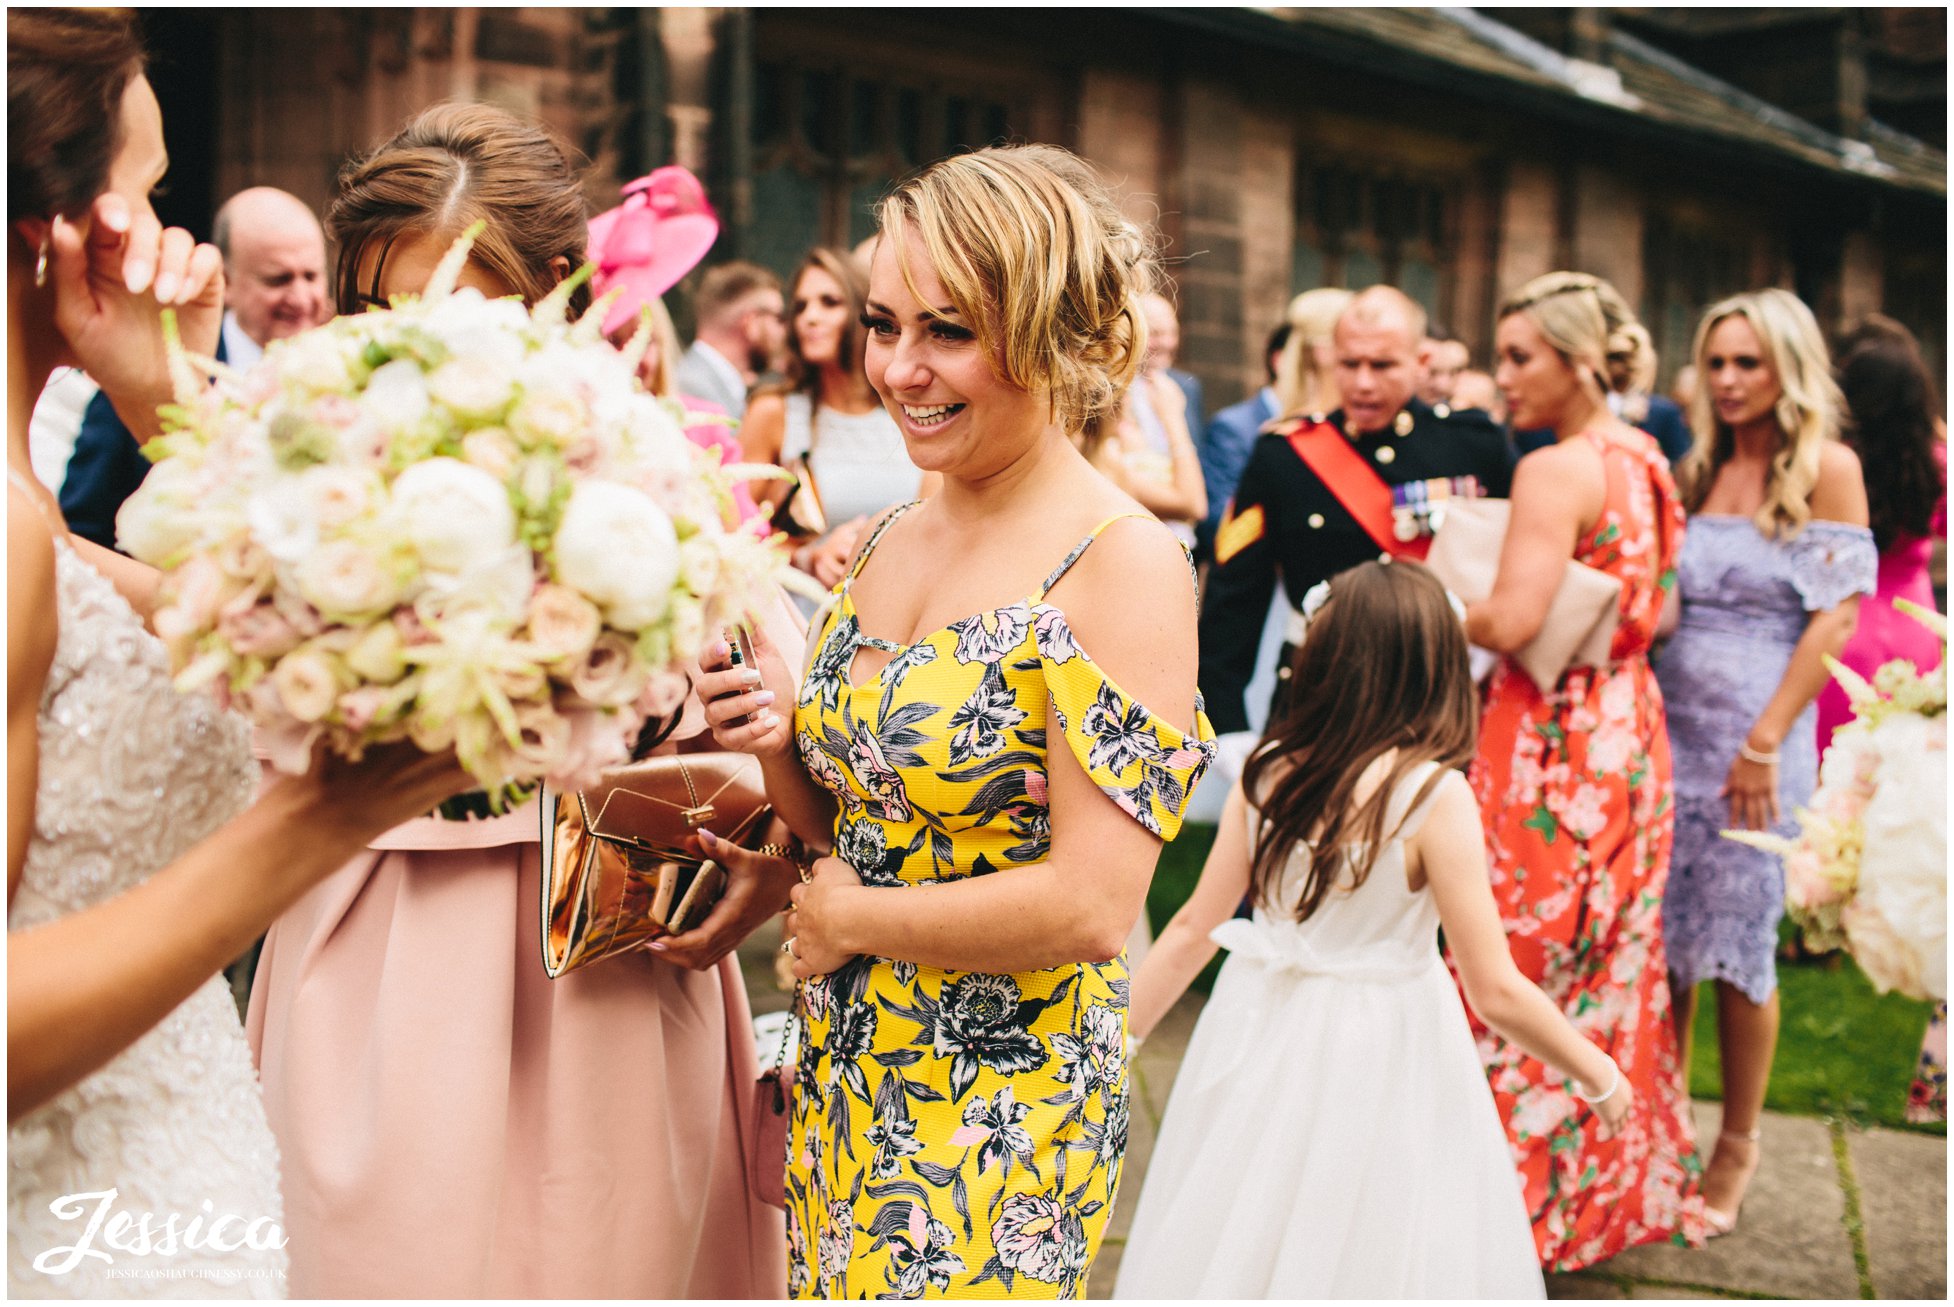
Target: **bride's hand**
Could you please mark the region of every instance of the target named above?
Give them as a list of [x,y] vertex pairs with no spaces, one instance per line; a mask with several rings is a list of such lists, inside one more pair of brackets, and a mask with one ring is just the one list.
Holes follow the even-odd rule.
[[304,775],[280,777],[279,785],[288,786],[297,795],[306,821],[324,832],[354,836],[361,845],[411,819],[426,815],[447,798],[478,786],[475,780],[459,763],[452,751],[431,755],[408,741],[368,748],[360,762],[351,762],[318,745],[310,768]]
[[199,244],[183,228],[163,228],[151,213],[133,214],[123,197],[107,192],[94,202],[88,233],[57,217],[50,232],[50,274],[55,290],[55,323],[80,364],[116,404],[147,413],[172,398],[162,334],[161,308],[176,309],[182,343],[192,354],[214,354],[221,324],[223,293],[222,258],[213,245]]

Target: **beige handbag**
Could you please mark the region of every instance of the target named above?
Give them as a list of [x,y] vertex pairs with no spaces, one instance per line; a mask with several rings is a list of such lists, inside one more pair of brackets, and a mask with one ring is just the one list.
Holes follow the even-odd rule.
[[[1612,642],[1619,622],[1622,587],[1619,579],[1570,558],[1540,630],[1532,642],[1511,656],[1543,691],[1552,691],[1569,666],[1609,667]],[[1510,503],[1504,499],[1451,499],[1425,562],[1453,593],[1468,604],[1485,600],[1492,592],[1510,519]]]

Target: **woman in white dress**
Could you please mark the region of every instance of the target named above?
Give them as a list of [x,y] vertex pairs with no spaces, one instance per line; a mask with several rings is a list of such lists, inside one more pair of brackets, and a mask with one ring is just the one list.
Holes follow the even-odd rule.
[[[1519,1181],[1458,995],[1436,945],[1441,923],[1458,961],[1468,1000],[1487,1024],[1555,1069],[1610,1135],[1626,1120],[1633,1096],[1609,1055],[1582,1037],[1512,962],[1488,881],[1476,802],[1460,770],[1473,757],[1478,715],[1462,624],[1439,581],[1418,564],[1364,563],[1315,588],[1303,603],[1309,627],[1293,666],[1298,692],[1230,791],[1217,840],[1195,894],[1167,926],[1133,981],[1131,1031],[1144,1037],[1221,945],[1232,950],[1192,1037],[1173,1090],[1120,1267],[1115,1298],[1540,1298],[1544,1292]],[[1256,898],[1254,919],[1230,919],[1245,892]]]
[[[793,564],[830,588],[839,581],[868,521],[892,506],[920,497],[924,475],[910,460],[899,429],[868,382],[864,364],[866,272],[850,254],[819,248],[810,251],[793,280],[789,314],[787,379],[782,385],[760,391],[749,403],[741,436],[748,460],[790,468],[803,480],[795,498],[813,501],[791,504],[786,516],[815,532],[796,545]],[[771,489],[766,496],[778,502],[783,493]]]
[[8,857],[8,1290],[16,1297],[282,1295],[285,1261],[275,1152],[232,997],[218,974],[289,904],[376,833],[442,800],[466,781],[454,762],[391,749],[358,768],[323,762],[306,776],[280,778],[252,805],[258,774],[245,724],[205,696],[178,697],[162,645],[145,627],[155,573],[67,534],[53,495],[33,479],[27,434],[34,400],[56,366],[80,365],[99,381],[139,437],[156,434],[155,406],[170,394],[161,346],[160,307],[174,306],[191,349],[215,348],[223,287],[217,251],[157,222],[147,198],[167,166],[159,110],[127,10],[14,10],[8,13],[9,170]]

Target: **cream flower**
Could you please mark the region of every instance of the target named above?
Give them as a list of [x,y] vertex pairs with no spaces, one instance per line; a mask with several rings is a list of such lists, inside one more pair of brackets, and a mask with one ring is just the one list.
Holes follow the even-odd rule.
[[573,492],[554,539],[557,579],[605,608],[611,625],[634,632],[656,621],[666,611],[680,570],[677,535],[669,518],[648,496],[627,487],[600,481],[580,483]]
[[530,601],[528,617],[528,639],[540,652],[539,656],[549,659],[583,657],[596,639],[602,627],[601,615],[595,605],[574,590],[562,585],[546,584],[537,587]]
[[509,372],[492,361],[474,356],[464,355],[452,358],[429,375],[426,386],[429,396],[464,420],[473,422],[494,421],[500,418],[515,394]]
[[432,458],[408,467],[392,484],[393,509],[413,547],[431,571],[459,575],[478,563],[489,562],[515,543],[516,518],[502,483],[485,471],[452,458]]
[[351,623],[367,622],[387,612],[399,599],[402,591],[391,569],[375,551],[348,539],[328,542],[299,562],[294,572],[295,585],[302,596],[328,618]]
[[313,723],[321,720],[333,709],[341,689],[340,679],[331,656],[301,648],[285,655],[273,670],[272,678],[285,711],[300,722]]
[[643,691],[650,672],[636,659],[632,643],[614,632],[607,631],[599,637],[571,675],[571,687],[580,698],[599,707],[619,708],[631,705]]

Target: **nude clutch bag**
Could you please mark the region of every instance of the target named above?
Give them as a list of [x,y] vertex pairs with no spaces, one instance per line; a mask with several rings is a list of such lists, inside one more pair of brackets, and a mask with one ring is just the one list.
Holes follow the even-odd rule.
[[[1528,645],[1510,656],[1543,691],[1552,691],[1568,668],[1578,666],[1609,667],[1612,642],[1619,623],[1622,583],[1609,574],[1570,559],[1538,635]],[[1498,499],[1454,499],[1447,503],[1444,521],[1436,533],[1426,563],[1451,591],[1468,604],[1485,600],[1492,592],[1510,519],[1510,501]]]

